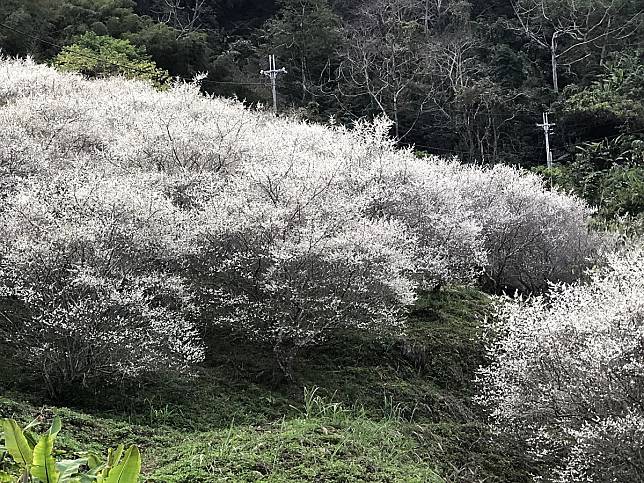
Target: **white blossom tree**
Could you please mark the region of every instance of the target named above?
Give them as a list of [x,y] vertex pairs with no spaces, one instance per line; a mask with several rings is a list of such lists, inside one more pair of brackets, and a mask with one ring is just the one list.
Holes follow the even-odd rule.
[[494,423],[499,431],[509,432],[528,442],[536,461],[544,466],[543,477],[549,481],[568,482],[641,481],[644,477],[644,408],[641,403],[644,399],[644,248],[641,244],[625,252],[612,255],[607,266],[593,272],[588,283],[554,286],[550,294],[536,297],[507,299],[499,306],[497,317],[490,325],[489,353],[493,364],[481,370],[481,402],[490,409]]
[[198,334],[190,320],[197,310],[183,280],[166,269],[180,250],[176,235],[181,232],[181,218],[164,194],[153,189],[154,181],[133,177],[122,179],[95,174],[83,175],[64,171],[50,180],[31,181],[7,200],[7,204],[0,215],[0,303],[0,342],[7,344],[24,371],[43,379],[50,394],[58,397],[75,385],[93,389],[95,385],[152,372],[172,370],[185,371],[204,357]]

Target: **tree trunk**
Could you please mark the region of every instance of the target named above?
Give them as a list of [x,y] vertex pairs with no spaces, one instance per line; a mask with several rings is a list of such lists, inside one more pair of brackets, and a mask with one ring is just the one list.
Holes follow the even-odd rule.
[[558,81],[557,62],[557,44],[556,35],[553,35],[551,42],[550,52],[551,54],[552,79],[553,83],[553,89],[557,94],[559,91]]
[[424,26],[424,32],[427,34],[429,30],[429,0],[425,0],[425,7]]
[[305,59],[303,56],[301,59],[301,66],[302,86],[302,102],[304,102],[306,98],[306,70],[305,72],[306,66]]
[[399,126],[398,107],[397,98],[398,97],[394,96],[393,103],[394,117],[394,121],[395,135],[396,141],[400,141],[399,132]]
[[294,368],[293,370],[294,361],[298,351],[298,347],[293,344],[278,343],[278,344],[274,346],[274,352],[278,366],[286,380],[290,383],[294,383],[295,381]]
[[610,30],[612,17],[609,17],[607,26],[606,30],[606,34],[605,34],[600,56],[600,65],[603,66],[605,65],[606,56],[607,54],[608,38],[608,34]]

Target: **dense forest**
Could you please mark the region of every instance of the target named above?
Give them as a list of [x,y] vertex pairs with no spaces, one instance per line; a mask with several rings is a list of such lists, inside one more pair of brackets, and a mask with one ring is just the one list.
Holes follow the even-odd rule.
[[[482,163],[505,162],[529,167],[545,164],[544,132],[537,126],[546,110],[554,126],[550,142],[559,181],[570,186],[579,184],[579,171],[606,171],[606,159],[617,155],[622,166],[642,157],[641,139],[644,126],[641,3],[633,0],[520,0],[516,1],[412,0],[343,1],[319,0],[246,1],[242,0],[2,0],[0,7],[0,44],[5,55],[32,55],[39,61],[48,61],[86,32],[128,41],[136,48],[130,56],[148,58],[171,75],[187,78],[208,72],[202,88],[209,93],[236,97],[250,103],[271,104],[270,81],[259,71],[268,68],[268,54],[274,54],[287,73],[277,77],[280,109],[311,120],[349,124],[358,119],[383,114],[393,120],[392,132],[401,145],[414,145],[419,150],[442,155],[456,155],[465,160]],[[616,184],[634,175],[620,172],[602,184]],[[632,207],[612,206],[609,210],[632,211]],[[598,201],[613,197],[593,193]],[[97,74],[101,69],[86,67],[86,72]]]
[[[210,483],[216,481],[433,483],[644,482],[644,52],[641,2],[626,0],[349,0],[0,0],[0,483]],[[273,112],[273,89],[266,69],[275,71],[277,112]]]

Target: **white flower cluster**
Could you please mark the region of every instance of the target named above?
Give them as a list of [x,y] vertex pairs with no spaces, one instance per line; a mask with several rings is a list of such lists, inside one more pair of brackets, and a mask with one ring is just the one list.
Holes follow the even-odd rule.
[[481,401],[489,407],[498,430],[513,432],[528,441],[537,460],[544,463],[549,481],[571,482],[626,481],[642,481],[644,465],[644,346],[644,246],[640,245],[623,253],[611,255],[607,267],[593,273],[587,284],[556,285],[549,296],[538,296],[525,300],[519,298],[509,299],[500,305],[497,321],[490,325],[492,343],[489,349],[494,364],[481,371],[482,394]]
[[[587,229],[588,208],[578,199],[545,189],[540,178],[511,167],[481,168],[435,158],[418,159],[410,150],[397,150],[387,135],[391,125],[385,120],[359,124],[352,129],[314,125],[250,111],[237,102],[203,97],[195,85],[180,84],[162,93],[145,84],[117,78],[89,81],[24,61],[2,60],[0,64],[0,146],[0,198],[7,199],[0,228],[7,233],[0,256],[4,267],[13,267],[14,285],[59,291],[71,284],[71,274],[90,266],[92,276],[127,271],[127,277],[160,276],[181,277],[190,287],[202,317],[272,343],[286,372],[298,348],[315,343],[341,327],[376,327],[381,330],[399,327],[401,311],[413,301],[418,290],[456,282],[468,282],[482,278],[495,290],[511,287],[538,289],[549,280],[574,280],[592,254],[597,240]],[[47,269],[28,271],[39,264]]]

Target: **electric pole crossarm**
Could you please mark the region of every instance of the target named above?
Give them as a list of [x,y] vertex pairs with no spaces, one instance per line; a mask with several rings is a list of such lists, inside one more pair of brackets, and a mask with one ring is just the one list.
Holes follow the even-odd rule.
[[546,158],[547,167],[552,169],[552,153],[550,149],[550,142],[549,137],[551,133],[550,127],[557,125],[554,123],[550,123],[548,118],[549,113],[545,112],[542,115],[542,123],[537,123],[536,126],[543,128],[545,140]]

